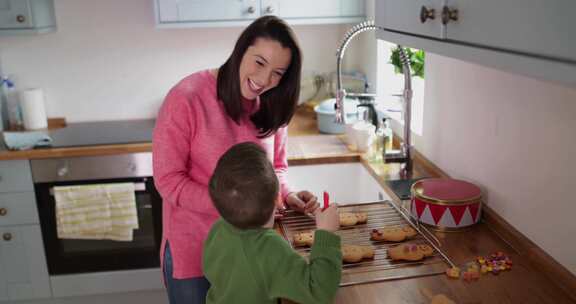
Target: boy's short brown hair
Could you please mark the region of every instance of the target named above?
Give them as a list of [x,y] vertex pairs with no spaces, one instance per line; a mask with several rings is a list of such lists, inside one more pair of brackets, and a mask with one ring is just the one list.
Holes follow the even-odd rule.
[[216,208],[225,220],[236,227],[242,229],[258,228],[267,223],[273,212],[278,194],[279,183],[273,167],[268,159],[265,151],[255,143],[245,142],[233,146],[220,157],[209,183],[209,193]]

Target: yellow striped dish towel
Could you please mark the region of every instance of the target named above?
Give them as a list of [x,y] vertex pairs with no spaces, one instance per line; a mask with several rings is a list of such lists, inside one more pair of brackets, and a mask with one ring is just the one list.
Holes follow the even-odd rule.
[[71,186],[60,186],[54,187],[54,193],[56,204],[56,217],[58,237],[62,239],[108,239],[118,241],[133,241],[133,229],[138,229],[138,221],[135,194],[135,188],[133,183],[116,183],[114,184],[102,184]]

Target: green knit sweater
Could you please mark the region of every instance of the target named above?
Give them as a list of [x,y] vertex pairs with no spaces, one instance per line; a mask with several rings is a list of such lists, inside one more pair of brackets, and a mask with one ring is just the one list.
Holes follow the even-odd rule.
[[207,279],[211,284],[207,297],[207,304],[222,303],[276,303],[279,298],[287,299],[300,303],[328,303],[332,302],[338,288],[341,276],[341,268],[342,260],[340,246],[340,237],[327,231],[319,230],[315,232],[314,244],[308,262],[291,248],[289,244],[277,234],[274,230],[262,228],[258,229],[242,230],[236,228],[220,218],[213,226],[204,244],[203,261],[203,270]]

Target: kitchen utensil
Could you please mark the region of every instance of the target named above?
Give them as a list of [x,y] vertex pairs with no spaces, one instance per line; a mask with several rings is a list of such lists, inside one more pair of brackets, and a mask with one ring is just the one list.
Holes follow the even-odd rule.
[[[318,128],[321,133],[336,134],[341,134],[345,132],[345,127],[341,124],[337,124],[335,121],[335,114],[334,105],[336,101],[333,97],[324,101],[314,108],[317,116],[317,124]],[[347,118],[349,122],[354,122],[358,119],[357,115],[358,111],[357,107],[358,103],[356,100],[350,99],[345,100],[345,110],[347,114]]]
[[465,181],[447,178],[427,178],[416,182],[412,185],[411,192],[412,196],[411,205],[411,213],[420,222],[437,230],[450,231],[455,231],[463,229],[475,224],[481,219],[482,196],[480,188],[473,184]]

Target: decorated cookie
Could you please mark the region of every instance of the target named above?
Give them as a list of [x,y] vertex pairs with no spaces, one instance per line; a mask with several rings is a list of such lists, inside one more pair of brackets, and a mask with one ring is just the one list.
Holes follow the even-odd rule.
[[371,235],[371,239],[377,241],[381,241],[400,242],[415,236],[417,234],[416,230],[409,226],[404,226],[400,227],[386,227],[379,229],[373,229],[370,234]]
[[[426,245],[406,244],[402,244],[391,248],[388,251],[388,257],[393,260],[397,260],[416,261],[422,260],[424,257],[429,256],[433,254],[433,250],[430,246]],[[421,246],[427,246],[422,248]]]
[[374,256],[374,248],[370,246],[350,245],[342,245],[342,257],[344,262],[351,263],[356,263],[361,261],[364,259],[372,259]]
[[312,246],[314,239],[314,234],[311,230],[306,232],[302,232],[294,234],[293,237],[294,245],[297,246]]
[[424,255],[425,256],[429,256],[433,255],[434,250],[431,246],[424,244],[420,244],[419,246],[418,244],[418,248]]

